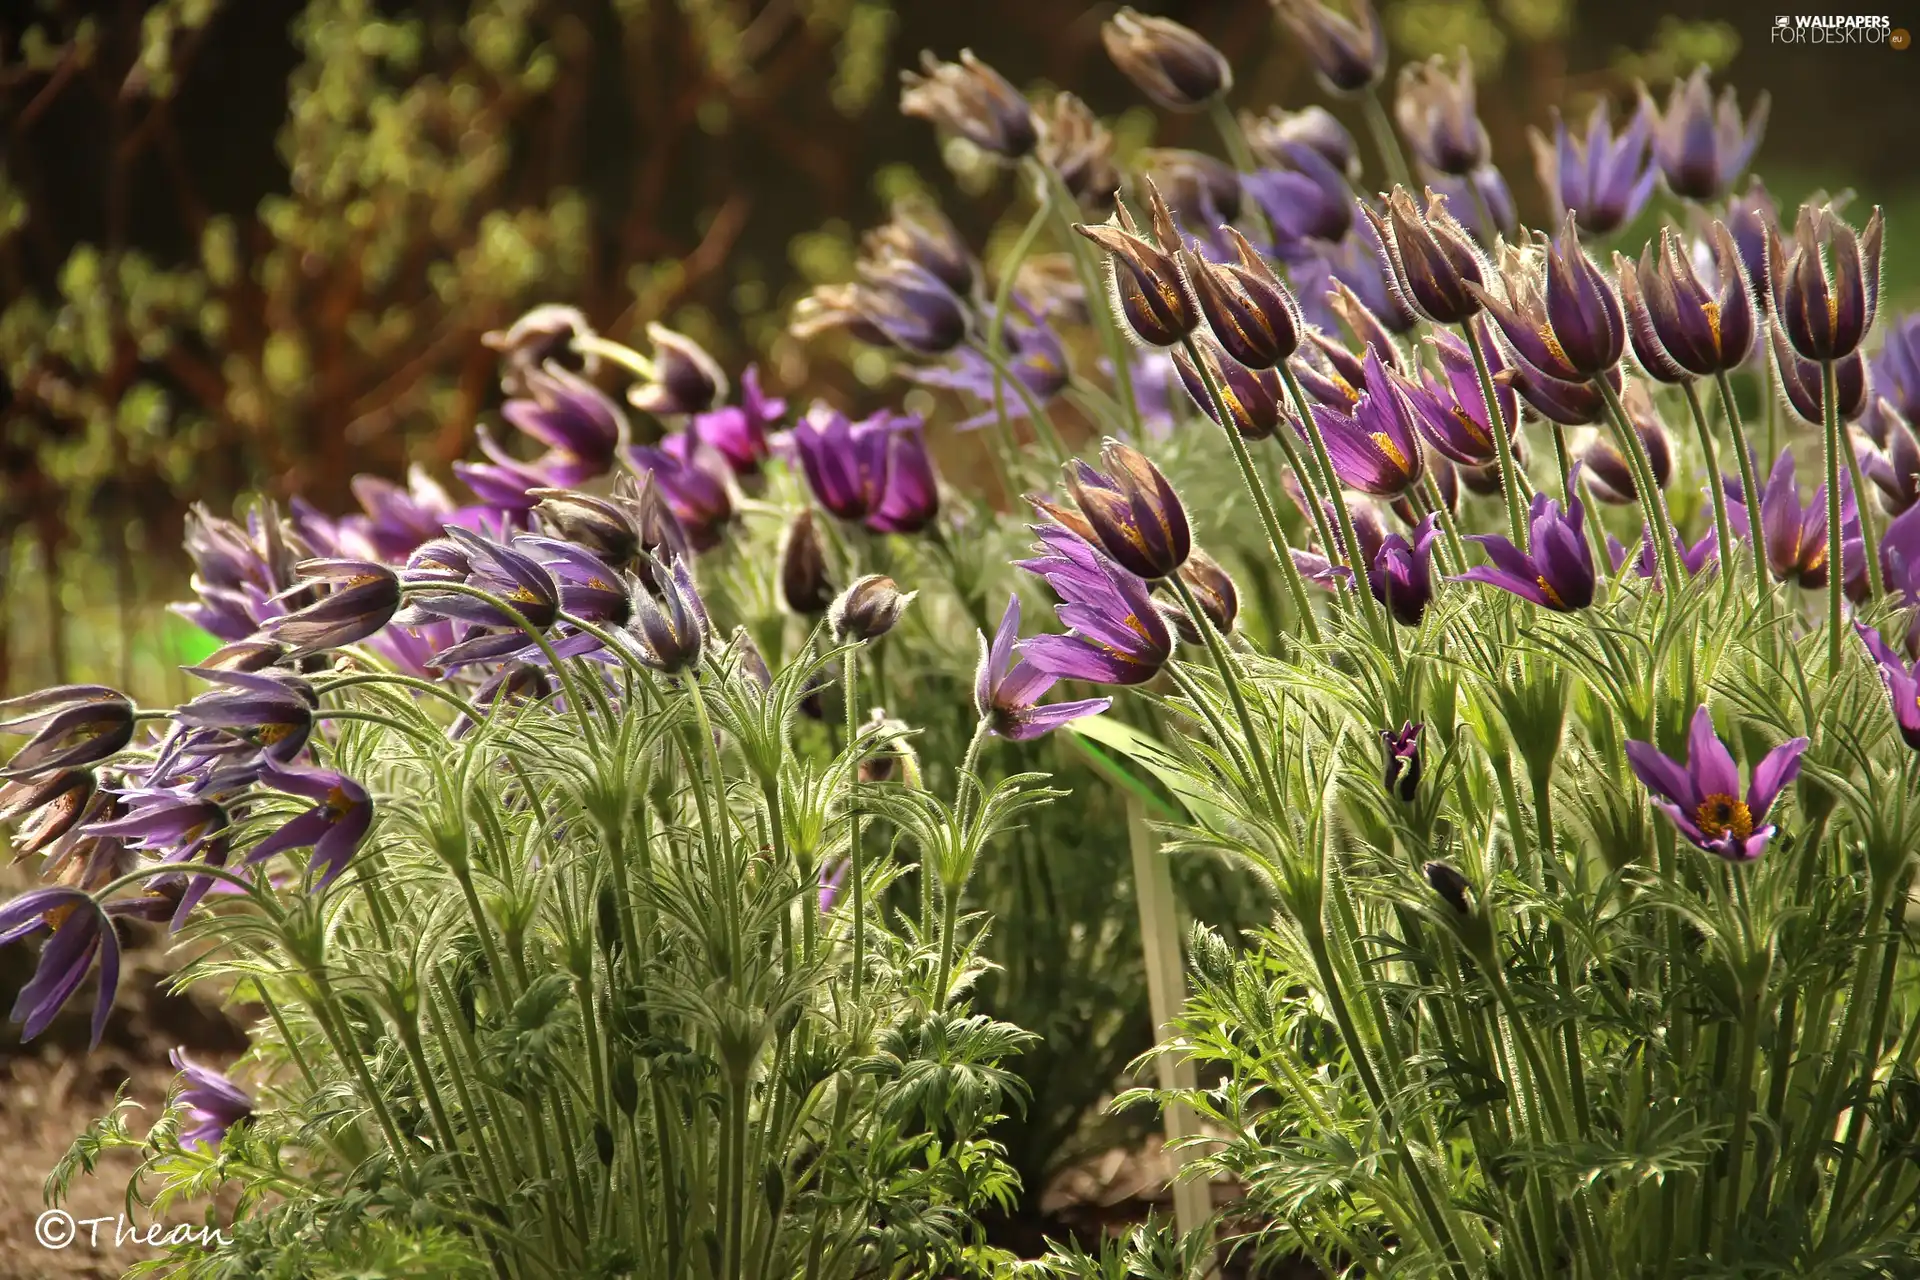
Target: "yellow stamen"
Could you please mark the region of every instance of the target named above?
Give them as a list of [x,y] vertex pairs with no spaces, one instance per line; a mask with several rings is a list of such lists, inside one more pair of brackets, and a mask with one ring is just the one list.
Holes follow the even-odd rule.
[[354,801],[347,795],[342,787],[336,786],[329,790],[324,802],[325,806],[336,819],[343,816],[354,808]]
[[1703,309],[1716,349],[1721,343],[1720,305],[1716,302],[1708,302],[1703,304]]
[[1490,446],[1492,442],[1489,433],[1463,408],[1457,405],[1451,407],[1450,413],[1475,442],[1484,446]]
[[1702,833],[1712,840],[1731,832],[1737,839],[1745,839],[1751,835],[1754,821],[1747,805],[1737,798],[1723,793],[1714,793],[1705,797],[1696,810],[1695,821]]
[[1542,340],[1553,357],[1563,365],[1569,364],[1564,348],[1559,342],[1554,334],[1542,327],[1538,335]]
[[1564,610],[1566,606],[1564,600],[1543,576],[1536,576],[1536,584],[1545,596],[1548,603],[1555,608]]
[[1370,438],[1376,445],[1394,464],[1402,474],[1411,474],[1411,468],[1408,458],[1388,434],[1384,432],[1375,432],[1370,434]]

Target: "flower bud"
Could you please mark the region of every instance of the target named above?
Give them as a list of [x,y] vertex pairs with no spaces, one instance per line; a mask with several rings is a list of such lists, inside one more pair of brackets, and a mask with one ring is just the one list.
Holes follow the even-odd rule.
[[654,348],[652,380],[629,389],[628,400],[634,406],[657,416],[672,416],[705,412],[726,398],[729,389],[726,377],[712,356],[691,339],[655,323],[648,326],[647,335]]
[[1233,79],[1230,65],[1222,53],[1192,29],[1168,19],[1142,15],[1125,6],[1102,26],[1102,40],[1109,55],[1120,71],[1158,105],[1172,111],[1196,111],[1232,88]]
[[539,499],[532,511],[542,526],[554,537],[582,547],[616,570],[628,568],[636,559],[641,549],[640,534],[630,514],[615,501],[571,490],[544,488],[529,490],[529,496]]
[[1168,207],[1150,178],[1142,181],[1148,202],[1155,240],[1143,238],[1124,203],[1116,204],[1113,222],[1097,225],[1076,224],[1075,230],[1111,254],[1110,277],[1114,309],[1140,340],[1149,346],[1163,348],[1176,346],[1199,325],[1200,316],[1175,255],[1182,242]]
[[[1252,369],[1235,360],[1222,358],[1218,348],[1210,339],[1195,343],[1202,363],[1198,368],[1183,350],[1176,349],[1172,356],[1182,383],[1193,401],[1209,418],[1224,427],[1229,425],[1248,441],[1270,438],[1284,417],[1283,388],[1276,368]],[[1201,366],[1215,383],[1231,421],[1223,422],[1202,377]]]
[[1196,299],[1209,328],[1222,349],[1237,362],[1252,369],[1272,369],[1289,358],[1299,346],[1302,324],[1295,299],[1239,230],[1229,226],[1222,229],[1233,244],[1239,260],[1237,264],[1215,264],[1189,249],[1179,251]]
[[1019,160],[1034,150],[1039,138],[1030,107],[1022,95],[997,72],[977,59],[970,50],[961,50],[959,63],[945,63],[923,50],[920,72],[902,71],[901,112],[963,137],[980,149],[1007,160]]
[[1066,484],[1099,547],[1119,565],[1148,582],[1162,579],[1177,571],[1188,559],[1191,548],[1190,529],[1182,503],[1166,478],[1146,455],[1116,440],[1104,442],[1100,459],[1107,469],[1104,473],[1080,461],[1069,465]]
[[778,558],[780,588],[783,601],[789,610],[804,617],[816,617],[827,610],[833,599],[833,590],[822,544],[811,509],[803,509],[794,516],[783,533]]
[[1386,759],[1383,781],[1385,788],[1404,802],[1411,802],[1415,797],[1422,772],[1419,738],[1424,726],[1407,720],[1399,731],[1383,730],[1380,735],[1386,750]]
[[1469,892],[1471,885],[1464,875],[1446,862],[1430,861],[1423,864],[1422,873],[1431,888],[1461,916],[1471,915],[1472,907]]
[[893,578],[879,574],[869,574],[857,580],[833,602],[829,610],[829,622],[836,640],[875,641],[891,630],[905,608],[917,593],[900,591]]

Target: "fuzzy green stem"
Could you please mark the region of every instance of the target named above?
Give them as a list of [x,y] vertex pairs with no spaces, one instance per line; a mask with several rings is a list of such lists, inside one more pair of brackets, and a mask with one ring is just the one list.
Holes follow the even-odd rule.
[[1633,470],[1636,491],[1648,530],[1657,543],[1656,553],[1671,600],[1680,600],[1686,582],[1679,563],[1671,521],[1644,445],[1617,392],[1603,374],[1592,378],[1592,385],[1600,391],[1608,409],[1608,418],[1616,446]]
[[[1754,559],[1756,600],[1764,607],[1769,596],[1766,544],[1761,522],[1761,494],[1756,477],[1753,456],[1731,384],[1723,370],[1716,374],[1716,388],[1722,411],[1727,421],[1741,479],[1751,549]],[[1722,484],[1718,474],[1709,477],[1717,490]],[[1722,548],[1723,561],[1729,556],[1730,548]]]
[[1716,445],[1693,382],[1689,380],[1681,383],[1695,424],[1709,481],[1720,570],[1727,588],[1731,589],[1732,577],[1729,565],[1733,544],[1724,487],[1719,481],[1719,468]]
[[1343,558],[1351,573],[1351,589],[1358,599],[1371,627],[1377,629],[1382,622],[1379,608],[1368,585],[1368,567],[1361,561],[1361,553],[1350,511],[1312,407],[1291,368],[1283,361],[1279,370],[1295,408],[1307,429],[1308,437],[1329,489],[1329,497],[1334,507],[1343,541]]
[[1369,86],[1361,97],[1362,109],[1370,133],[1380,156],[1390,182],[1395,185],[1406,187],[1412,195],[1412,178],[1405,156],[1391,122],[1379,97],[1377,86]]
[[855,1009],[860,1008],[864,986],[865,943],[865,893],[858,786],[859,769],[858,668],[859,648],[848,648],[843,655],[843,692],[847,751],[849,756],[847,786],[848,874],[851,881],[851,909],[853,916],[853,969],[851,981],[851,1002]]
[[1477,324],[1470,318],[1460,326],[1473,358],[1481,396],[1494,432],[1495,453],[1514,546],[1527,551],[1525,510],[1515,478],[1516,463],[1512,455],[1510,430],[1501,409]]
[[1822,397],[1827,498],[1828,577],[1828,663],[1830,680],[1837,680],[1842,664],[1843,645],[1842,634],[1845,583],[1842,523],[1842,498],[1840,486],[1840,430],[1835,372],[1832,361],[1822,361]]

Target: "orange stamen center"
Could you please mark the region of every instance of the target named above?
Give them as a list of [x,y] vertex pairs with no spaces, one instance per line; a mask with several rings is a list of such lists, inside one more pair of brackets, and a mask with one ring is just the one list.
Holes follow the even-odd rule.
[[1695,821],[1702,833],[1710,838],[1718,838],[1729,833],[1740,839],[1746,839],[1753,832],[1753,819],[1747,805],[1735,797],[1722,793],[1714,793],[1705,797],[1696,810]]
[[1564,600],[1543,576],[1536,576],[1536,583],[1550,605],[1558,609],[1566,609]]

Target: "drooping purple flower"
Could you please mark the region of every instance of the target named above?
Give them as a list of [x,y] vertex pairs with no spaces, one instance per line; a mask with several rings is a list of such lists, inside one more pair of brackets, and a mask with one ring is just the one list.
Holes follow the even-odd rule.
[[305,584],[324,583],[328,590],[318,600],[294,612],[266,620],[261,629],[266,636],[291,647],[291,656],[302,656],[354,643],[377,633],[391,621],[400,606],[400,581],[391,568],[375,562],[356,560],[308,560],[295,566]]
[[1043,555],[1018,563],[1020,567],[1043,578],[1061,599],[1055,613],[1070,630],[1066,635],[1040,635],[1018,643],[1014,650],[1039,674],[1103,684],[1138,685],[1154,678],[1171,657],[1173,640],[1161,616],[1154,606],[1146,583],[1108,558],[1079,535],[1058,524],[1037,527]]
[[786,403],[783,399],[766,396],[762,389],[757,366],[749,365],[741,376],[740,404],[721,407],[693,416],[690,428],[693,436],[703,444],[717,451],[736,476],[747,477],[756,474],[770,453],[768,429],[785,416]]
[[522,536],[514,540],[512,548],[540,562],[553,577],[559,591],[560,607],[566,614],[589,622],[622,625],[630,618],[631,596],[619,573],[587,549],[561,540],[534,536]]
[[258,751],[280,763],[290,763],[305,746],[312,731],[318,698],[310,683],[286,673],[265,674],[197,667],[188,669],[191,674],[225,687],[200,695],[180,707],[174,717],[183,725],[217,731],[227,743],[214,749],[222,754]]
[[[650,378],[627,389],[627,402],[646,413],[667,418],[703,413],[727,398],[728,384],[724,371],[707,351],[692,339],[657,323],[650,323],[645,333],[653,349]],[[613,448],[607,447],[607,466],[611,465]],[[557,483],[577,483],[559,479]]]
[[179,1137],[182,1146],[217,1152],[229,1128],[253,1115],[253,1101],[250,1095],[221,1073],[192,1062],[180,1047],[169,1053],[170,1060],[185,1080],[175,1100],[185,1109],[190,1126],[183,1129]]
[[[1624,353],[1627,327],[1615,289],[1580,246],[1575,222],[1569,214],[1558,237],[1545,247],[1536,241],[1532,254],[1509,248],[1500,261],[1500,272],[1506,298],[1478,285],[1468,285],[1472,294],[1484,304],[1519,358],[1543,375],[1565,382],[1583,382],[1617,365]],[[1544,269],[1536,264],[1543,246]]]
[[539,500],[534,510],[538,528],[593,553],[616,570],[624,570],[635,561],[641,548],[641,537],[632,505],[616,498],[606,498],[565,489],[542,489],[532,494]]
[[1770,235],[1768,256],[1769,284],[1777,325],[1800,356],[1813,361],[1834,361],[1855,353],[1874,322],[1879,303],[1884,219],[1877,206],[1858,236],[1830,205],[1802,204],[1796,224],[1794,248],[1789,256],[1776,235]]
[[975,682],[975,711],[995,735],[1019,742],[1037,738],[1075,719],[1104,712],[1111,706],[1111,698],[1077,700],[1045,706],[1037,705],[1060,677],[1040,670],[1016,652],[1021,618],[1021,607],[1018,595],[1010,595],[1005,613],[991,642],[979,635],[980,653]]
[[1271,147],[1268,166],[1242,177],[1241,182],[1247,194],[1259,205],[1273,231],[1275,252],[1286,259],[1300,256],[1305,241],[1339,242],[1348,236],[1354,225],[1354,196],[1343,170],[1318,148],[1303,141],[1282,141]]
[[1752,351],[1758,327],[1757,308],[1739,251],[1726,224],[1715,221],[1708,232],[1714,278],[1703,282],[1691,256],[1683,252],[1679,236],[1669,228],[1662,228],[1657,255],[1652,241],[1644,247],[1638,269],[1622,255],[1615,255],[1629,334],[1637,358],[1651,377],[1674,384],[1692,377],[1707,377],[1739,367]]
[[642,571],[652,579],[652,589],[636,584],[633,595],[633,617],[624,630],[615,633],[629,654],[651,670],[671,675],[693,667],[701,658],[712,625],[685,560],[674,560],[670,567],[649,556]]
[[1776,828],[1764,821],[1778,794],[1798,776],[1808,738],[1796,737],[1770,751],[1754,769],[1745,798],[1741,799],[1739,772],[1733,757],[1715,731],[1710,713],[1703,704],[1692,717],[1686,764],[1669,758],[1648,742],[1630,741],[1625,745],[1630,765],[1683,836],[1698,848],[1734,863],[1750,862],[1760,857]]
[[17,859],[29,857],[49,847],[77,825],[88,810],[98,789],[93,771],[84,767],[42,772],[28,778],[12,779],[0,785],[0,822],[13,826],[11,845]]
[[1491,163],[1478,166],[1465,176],[1454,176],[1422,168],[1423,178],[1429,189],[1441,199],[1476,243],[1484,249],[1492,250],[1500,236],[1512,236],[1518,229],[1517,209],[1510,189],[1501,171]]
[[1496,440],[1503,434],[1511,441],[1519,419],[1517,398],[1510,384],[1498,377],[1507,366],[1483,319],[1475,319],[1495,382],[1495,404],[1504,432],[1488,412],[1470,350],[1460,338],[1441,330],[1428,338],[1444,374],[1444,381],[1423,368],[1420,385],[1391,374],[1407,392],[1419,431],[1440,454],[1464,467],[1479,468],[1497,465],[1498,451]]
[[[1761,491],[1761,525],[1766,563],[1776,580],[1795,583],[1809,590],[1823,589],[1828,581],[1830,553],[1826,491],[1824,483],[1816,489],[1810,502],[1803,507],[1798,498],[1795,461],[1790,448],[1783,447]],[[1843,536],[1846,542],[1859,542],[1857,500],[1845,471],[1841,472]],[[1727,479],[1729,519],[1737,534],[1748,529],[1745,498],[1736,479]]]
[[488,462],[455,461],[452,466],[454,473],[474,494],[482,506],[493,511],[515,515],[531,510],[538,502],[534,492],[561,482],[538,466],[515,459],[497,444],[485,426],[476,429],[476,441]]
[[1464,176],[1489,160],[1492,145],[1477,113],[1472,62],[1463,53],[1451,70],[1440,55],[1401,67],[1394,105],[1395,119],[1417,162],[1439,174]]
[[121,945],[109,916],[89,894],[66,885],[33,889],[0,906],[0,946],[46,928],[52,933],[43,947],[33,979],[19,992],[9,1019],[22,1025],[21,1040],[30,1040],[42,1033],[86,978],[98,958],[100,971],[92,1025],[91,1045],[97,1048],[110,1012],[120,976]]
[[406,488],[377,476],[364,474],[353,477],[351,488],[366,515],[365,535],[381,559],[401,560],[422,542],[437,537],[456,506],[443,488],[417,464],[410,469]]
[[12,756],[0,777],[13,779],[96,763],[114,756],[131,741],[136,724],[133,704],[118,691],[99,685],[62,685],[0,702],[0,734],[30,735],[29,741]]
[[[1541,374],[1522,360],[1497,375],[1500,384],[1510,386],[1533,412],[1550,421],[1570,426],[1597,423],[1607,415],[1606,399],[1590,381],[1567,382]],[[1617,367],[1603,375],[1617,393],[1623,382]]]
[[1349,416],[1329,407],[1318,410],[1315,415],[1337,478],[1346,486],[1377,496],[1395,497],[1410,488],[1422,477],[1424,460],[1416,429],[1417,414],[1405,385],[1388,376],[1377,350],[1370,347],[1364,363],[1363,391]]
[[315,890],[323,889],[342,872],[372,826],[375,808],[364,787],[339,772],[314,768],[293,770],[268,761],[262,768],[261,781],[274,789],[316,801],[312,807],[293,817],[253,847],[245,860],[251,865],[288,850],[312,848],[309,870],[321,872]]
[[1643,94],[1643,108],[1652,119],[1653,154],[1670,190],[1685,199],[1718,200],[1745,169],[1757,147],[1768,114],[1769,100],[1766,94],[1759,95],[1750,116],[1743,122],[1732,87],[1725,87],[1716,105],[1709,89],[1707,68],[1702,64],[1684,81],[1675,80],[1663,113]]
[[[1674,533],[1674,547],[1686,577],[1692,579],[1718,560],[1718,543],[1716,531],[1710,529],[1690,547],[1686,545],[1676,529]],[[1656,591],[1664,586],[1658,574],[1653,539],[1649,531],[1643,526],[1641,538],[1632,554],[1632,569],[1638,577],[1651,580]],[[1628,561],[1629,550],[1609,533],[1607,537],[1608,556],[1613,570],[1617,574]]]
[[[1476,566],[1450,580],[1485,583],[1560,613],[1575,611],[1591,605],[1596,588],[1596,571],[1584,531],[1584,504],[1575,496],[1563,514],[1560,504],[1545,493],[1536,493],[1531,504],[1529,539],[1530,551],[1523,551],[1498,535],[1470,535],[1468,540],[1481,544],[1493,562],[1491,566]],[[1570,478],[1570,489],[1577,494],[1580,467],[1577,463]]]
[[504,402],[500,414],[513,426],[546,447],[547,452],[530,465],[553,485],[574,486],[606,473],[612,467],[616,449],[628,430],[624,416],[615,402],[585,378],[552,364],[527,371],[521,376],[524,394]]
[[1284,157],[1283,145],[1290,143],[1304,143],[1320,153],[1339,171],[1351,180],[1359,177],[1359,157],[1353,137],[1334,115],[1321,106],[1310,105],[1295,112],[1276,106],[1269,107],[1263,117],[1242,112],[1241,124],[1251,150],[1261,165],[1282,165]]
[[859,267],[859,297],[866,320],[886,339],[886,344],[916,356],[939,356],[955,350],[968,338],[973,322],[967,302],[931,271],[905,259],[891,258],[882,262],[862,262]]
[[1597,235],[1608,235],[1637,217],[1649,198],[1659,172],[1647,155],[1653,116],[1643,102],[1625,127],[1615,136],[1608,102],[1597,102],[1588,119],[1584,141],[1574,137],[1556,111],[1553,141],[1535,131],[1529,131],[1540,182],[1554,210],[1572,213],[1583,229]]
[[585,313],[572,306],[550,303],[537,305],[516,319],[506,330],[490,330],[482,335],[481,344],[502,354],[504,367],[499,382],[508,395],[524,394],[524,374],[552,364],[593,377],[599,369],[598,354],[576,350],[573,344],[576,337],[594,337],[594,331]]
[[[1622,398],[1629,422],[1644,449],[1656,488],[1665,491],[1673,475],[1673,450],[1665,425],[1643,385],[1637,382],[1628,385]],[[1593,495],[1600,500],[1620,505],[1629,505],[1638,502],[1638,490],[1632,465],[1620,451],[1610,434],[1597,434],[1579,454],[1590,475]]]
[[902,71],[901,114],[924,119],[943,130],[963,137],[983,151],[1007,160],[1018,160],[1033,151],[1039,140],[1031,108],[1022,95],[1005,78],[966,49],[961,51],[958,63],[941,62],[930,51],[922,51],[920,71]]
[[1881,505],[1889,514],[1897,515],[1920,503],[1920,443],[1908,419],[1883,399],[1879,403],[1883,440],[1879,449],[1857,441],[1856,448],[1863,473],[1879,489]]
[[1152,100],[1169,111],[1197,111],[1232,88],[1232,68],[1222,53],[1194,30],[1170,19],[1143,15],[1124,5],[1101,29],[1103,45],[1117,68]]
[[[1173,363],[1190,398],[1211,420],[1224,427],[1230,426],[1248,441],[1269,438],[1285,415],[1283,399],[1284,389],[1277,371],[1271,368],[1255,370],[1227,357],[1209,337],[1195,342],[1202,366],[1196,366],[1181,349],[1173,352]],[[1223,422],[1202,377],[1203,366],[1225,404],[1229,421]]]
[[[1064,346],[1046,318],[1017,293],[1000,334],[1009,371],[1042,407],[1052,402],[1068,385],[1070,371]],[[1009,422],[1028,417],[1026,402],[1011,386],[1001,385],[996,407],[996,382],[1003,381],[988,358],[969,346],[953,350],[945,364],[904,368],[903,375],[915,383],[964,393],[984,403],[985,409],[953,425],[955,430],[972,430],[995,423],[1003,410]]]
[[1299,346],[1302,324],[1297,303],[1267,263],[1237,229],[1228,226],[1220,229],[1232,244],[1238,263],[1214,264],[1187,248],[1181,255],[1193,293],[1216,343],[1236,362],[1256,371],[1273,368],[1290,357]]
[[[463,529],[449,527],[448,534],[467,560],[466,584],[499,597],[533,628],[543,630],[554,623],[561,605],[558,586],[551,572],[536,560],[510,547]],[[463,592],[436,589],[434,578],[420,577],[409,588],[409,602],[425,615],[489,627],[518,629],[518,623],[494,603]]]
[[1872,384],[1876,395],[1886,398],[1909,423],[1920,421],[1920,310],[1891,318],[1884,327],[1885,335],[1883,347],[1872,361]]
[[1350,16],[1333,10],[1322,0],[1276,0],[1274,7],[1282,23],[1307,52],[1322,86],[1336,94],[1356,94],[1375,84],[1384,73],[1388,56],[1384,31],[1370,0],[1353,0],[1345,7]]
[[730,469],[718,451],[701,445],[685,432],[670,437],[664,446],[631,446],[624,451],[624,459],[637,475],[647,475],[686,535],[691,549],[698,555],[719,546],[736,513],[729,483]]
[[[1388,607],[1395,621],[1406,627],[1418,627],[1433,596],[1431,573],[1432,548],[1437,532],[1437,514],[1423,517],[1415,528],[1413,540],[1385,528],[1378,510],[1372,504],[1355,503],[1350,512],[1359,549],[1359,560],[1366,568],[1369,589],[1375,600]],[[1327,586],[1349,582],[1352,576],[1344,551],[1337,562],[1320,553],[1296,550],[1292,555],[1296,566],[1306,578]],[[1344,533],[1329,519],[1335,540],[1344,549]]]
[[815,500],[835,517],[853,524],[863,521],[877,509],[884,495],[888,457],[886,435],[893,425],[893,415],[882,413],[856,424],[840,412],[818,402],[793,428],[789,436]]
[[1409,721],[1404,722],[1399,730],[1381,730],[1380,734],[1386,754],[1382,785],[1389,793],[1408,803],[1414,800],[1423,771],[1419,740],[1425,724]]
[[1104,440],[1100,454],[1104,472],[1078,460],[1067,467],[1066,485],[1098,546],[1121,567],[1147,582],[1169,577],[1184,564],[1191,550],[1190,530],[1182,502],[1162,473],[1144,454],[1117,440]]

